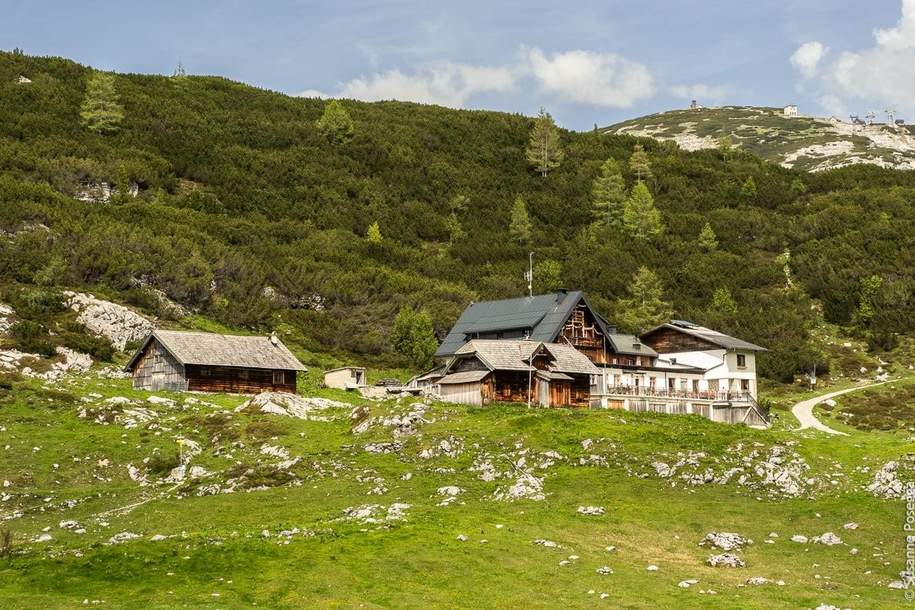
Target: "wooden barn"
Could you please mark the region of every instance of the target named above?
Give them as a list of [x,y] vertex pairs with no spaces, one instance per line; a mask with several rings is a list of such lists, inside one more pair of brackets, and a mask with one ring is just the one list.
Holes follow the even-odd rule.
[[567,344],[546,343],[526,340],[494,340],[474,339],[460,347],[444,370],[444,376],[437,380],[439,394],[444,401],[468,404],[483,405],[493,402],[522,402],[545,406],[589,406],[592,388],[600,371],[586,356]]
[[147,337],[124,369],[132,373],[134,388],[156,391],[160,390],[244,393],[256,393],[267,391],[296,392],[296,372],[307,370],[276,337],[223,335],[210,333],[156,330]]

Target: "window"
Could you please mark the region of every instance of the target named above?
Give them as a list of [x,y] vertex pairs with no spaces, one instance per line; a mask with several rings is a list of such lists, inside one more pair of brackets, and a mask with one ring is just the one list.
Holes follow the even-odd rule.
[[745,368],[746,366],[746,355],[744,354],[737,354],[737,366],[740,368]]

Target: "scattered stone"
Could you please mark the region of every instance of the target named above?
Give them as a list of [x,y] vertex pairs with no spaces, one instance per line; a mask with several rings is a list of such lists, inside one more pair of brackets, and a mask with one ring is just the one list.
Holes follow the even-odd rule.
[[544,539],[534,539],[533,544],[549,548],[562,548],[555,542],[550,540]]
[[850,523],[845,523],[843,526],[844,529],[850,530],[854,530],[858,528],[859,524],[855,522],[848,522]]
[[458,535],[456,539],[459,541],[463,542],[468,540],[468,538],[466,535],[460,534],[462,535]]
[[126,531],[116,534],[109,539],[109,544],[119,544],[134,539],[142,537],[138,534]]
[[706,535],[705,539],[699,544],[702,546],[711,546],[726,551],[739,550],[743,545],[748,544],[747,540],[737,533],[719,532],[713,532]]
[[521,473],[513,484],[506,490],[498,490],[494,496],[496,500],[512,501],[522,499],[527,499],[537,501],[541,501],[545,499],[545,495],[543,491],[543,479],[535,476],[529,473]]
[[268,413],[302,419],[307,419],[326,422],[329,418],[325,416],[315,415],[315,413],[329,409],[340,409],[349,408],[350,404],[319,397],[305,397],[295,394],[283,392],[261,392],[234,410],[238,412],[257,412]]
[[696,579],[689,579],[678,582],[678,587],[683,588],[688,588],[693,585],[698,584],[699,581]]
[[613,574],[613,570],[609,567],[607,566],[603,566],[598,568],[597,567],[596,573],[600,575],[606,575]]
[[819,536],[814,537],[811,542],[815,543],[830,546],[842,544],[841,538],[835,534],[831,532],[827,532]]
[[646,570],[654,572],[655,571],[659,571],[659,567],[656,565],[652,564],[652,565],[647,566]]
[[880,470],[876,472],[872,483],[866,489],[877,497],[888,499],[896,499],[901,497],[903,493],[904,487],[903,481],[899,479],[897,473],[899,464],[895,461],[890,461],[883,466]]
[[603,515],[605,512],[605,508],[598,506],[579,506],[577,510],[578,514],[593,516]]
[[751,577],[746,580],[746,585],[757,586],[768,584],[772,582],[770,579],[764,577],[757,576]]
[[745,562],[735,555],[728,553],[722,553],[724,554],[710,555],[706,562],[709,566],[714,567],[743,568],[746,566]]
[[808,542],[808,538],[804,535],[796,534],[791,537],[791,541],[798,543],[805,544]]

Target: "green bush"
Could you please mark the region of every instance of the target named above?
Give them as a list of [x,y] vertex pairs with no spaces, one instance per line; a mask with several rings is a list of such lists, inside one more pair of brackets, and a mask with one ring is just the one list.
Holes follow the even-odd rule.
[[48,357],[55,355],[56,351],[56,347],[49,335],[48,329],[40,323],[29,320],[23,320],[11,326],[10,335],[15,347],[23,352],[36,353]]
[[107,339],[73,332],[68,332],[62,335],[63,345],[76,351],[88,354],[97,360],[110,362],[114,354],[114,348]]

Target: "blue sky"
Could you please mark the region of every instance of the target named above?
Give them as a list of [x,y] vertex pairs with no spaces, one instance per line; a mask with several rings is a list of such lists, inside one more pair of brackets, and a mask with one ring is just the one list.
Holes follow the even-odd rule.
[[896,106],[901,116],[915,120],[915,0],[879,0],[867,3],[836,0],[764,1],[589,1],[567,2],[507,1],[392,2],[263,0],[185,1],[0,0],[0,49],[20,48],[31,54],[64,56],[99,68],[125,72],[170,73],[180,60],[192,74],[215,74],[286,93],[378,99],[408,99],[459,107],[484,108],[532,114],[544,105],[563,126],[579,130],[688,104],[692,96],[705,104],[779,105],[796,102],[802,114],[841,116]]

